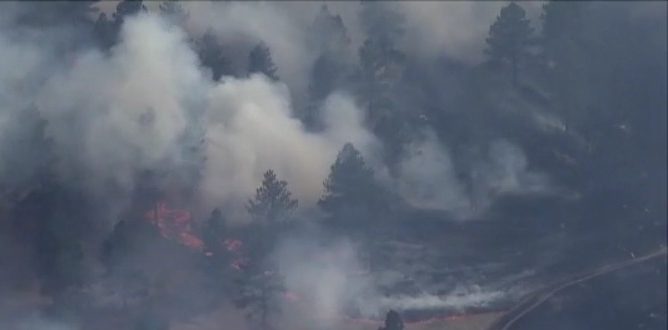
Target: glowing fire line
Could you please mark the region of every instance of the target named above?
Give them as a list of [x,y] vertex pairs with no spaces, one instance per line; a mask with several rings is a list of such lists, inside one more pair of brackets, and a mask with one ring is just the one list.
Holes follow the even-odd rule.
[[[193,222],[191,214],[186,210],[169,208],[166,202],[160,200],[156,205],[154,209],[145,213],[145,219],[155,226],[163,238],[176,241],[187,248],[203,253],[206,257],[211,257],[215,254],[211,251],[205,251],[205,243],[193,230]],[[242,251],[243,243],[240,239],[227,238],[220,242],[225,251],[234,255],[234,259],[230,262],[230,267],[240,272],[248,263],[247,258],[243,257]]]
[[160,233],[164,238],[174,240],[187,247],[194,250],[201,251],[204,249],[204,242],[193,232],[192,225],[192,218],[189,211],[177,209],[170,209],[165,202],[162,201],[157,203],[155,209],[150,211],[146,212],[145,217],[148,221],[158,228]]
[[[191,249],[202,253],[208,257],[214,256],[212,251],[205,251],[205,245],[203,240],[194,233],[192,216],[187,210],[175,209],[170,209],[163,200],[157,203],[155,208],[145,213],[145,218],[158,229],[162,237],[170,240],[174,240]],[[230,264],[233,269],[240,271],[247,265],[248,261],[242,254],[243,243],[240,239],[227,238],[220,242],[225,251],[234,255],[235,257]],[[468,315],[452,315],[430,318],[425,320],[404,322],[407,324],[423,324],[441,321],[450,321],[464,318]],[[283,300],[294,303],[301,301],[302,296],[292,291],[288,291],[283,294]],[[345,317],[346,321],[361,323],[379,323],[376,320]]]

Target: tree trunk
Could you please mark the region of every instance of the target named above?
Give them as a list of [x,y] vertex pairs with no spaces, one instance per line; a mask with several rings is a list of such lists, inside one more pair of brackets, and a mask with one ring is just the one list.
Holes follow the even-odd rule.
[[518,72],[517,63],[517,59],[516,55],[513,55],[511,59],[511,68],[512,82],[512,86],[516,88],[517,86],[517,70]]
[[267,291],[266,283],[262,283],[261,304],[261,328],[264,330],[268,330],[267,317],[268,312]]

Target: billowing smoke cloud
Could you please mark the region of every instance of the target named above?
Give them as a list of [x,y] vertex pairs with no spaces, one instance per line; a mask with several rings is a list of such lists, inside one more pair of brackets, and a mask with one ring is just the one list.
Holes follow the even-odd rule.
[[274,257],[279,266],[280,272],[284,275],[287,289],[297,295],[303,314],[300,319],[310,319],[323,325],[323,322],[332,324],[341,321],[341,316],[349,312],[351,307],[356,306],[356,300],[364,296],[373,295],[373,287],[369,278],[365,276],[365,268],[358,255],[359,250],[352,242],[344,240],[333,241],[325,245],[312,238],[300,237],[284,240],[276,250]]
[[161,167],[163,162],[172,162],[178,138],[185,129],[189,114],[198,104],[207,83],[200,73],[195,54],[183,44],[184,35],[177,28],[168,26],[151,15],[127,21],[122,31],[122,42],[107,55],[94,50],[77,54],[71,67],[67,67],[50,78],[37,98],[37,105],[48,124],[47,134],[55,140],[57,152],[65,157],[61,160],[61,170],[66,177],[83,180],[91,191],[106,191],[105,187],[126,191],[132,187],[134,174],[141,169]]
[[433,133],[430,132],[425,139],[411,148],[408,156],[399,165],[399,179],[396,183],[398,191],[412,204],[418,207],[458,211],[470,209],[470,202],[460,182],[456,176],[454,167],[447,150],[440,145]]
[[242,204],[258,185],[263,172],[270,168],[275,170],[280,177],[288,181],[290,189],[305,207],[309,207],[320,197],[322,184],[337,153],[344,143],[351,142],[359,146],[361,150],[370,150],[377,146],[374,137],[363,129],[359,111],[348,96],[341,94],[332,94],[324,104],[326,128],[323,133],[315,134],[306,132],[299,120],[291,117],[290,99],[285,85],[273,83],[263,76],[255,75],[248,79],[241,80],[230,78],[211,90],[211,101],[208,116],[208,140],[206,172],[202,187],[204,195],[214,201],[223,201],[238,205]]
[[[16,110],[26,106],[26,100],[33,99],[42,116],[48,121],[47,135],[54,140],[61,173],[66,179],[84,184],[94,194],[127,193],[132,187],[136,173],[142,169],[169,168],[179,163],[179,139],[190,122],[200,120],[206,132],[206,161],[200,193],[206,208],[223,204],[230,213],[242,214],[240,206],[259,183],[263,171],[271,168],[289,182],[291,190],[308,208],[321,194],[322,183],[337,152],[344,143],[352,142],[365,154],[380,174],[385,170],[374,157],[380,147],[374,137],[362,127],[362,114],[349,95],[333,93],[324,104],[323,119],[326,130],[317,134],[305,132],[300,121],[294,118],[288,85],[269,81],[260,74],[244,79],[225,78],[219,85],[209,81],[202,72],[183,32],[150,15],[128,20],[122,29],[121,42],[108,55],[92,49],[72,55],[71,63],[57,69],[40,88],[15,91],[14,86],[28,79],[44,65],[43,54],[32,44],[13,44],[6,47],[4,63],[23,63],[18,66],[2,66],[2,76],[6,81],[2,98]],[[416,206],[452,210],[468,209],[472,203],[456,178],[447,152],[431,133],[426,139],[411,152],[401,164],[398,179],[392,179],[400,193]],[[525,178],[521,173],[527,165],[520,149],[503,145],[493,149],[493,163],[480,171],[486,177],[477,183],[485,199],[488,190],[500,183],[503,191],[522,189],[524,184],[537,185],[540,179]],[[19,75],[17,67],[29,74]],[[31,80],[27,86],[36,86]]]
[[273,168],[306,207],[313,204],[321,193],[323,181],[338,151],[345,142],[352,142],[365,153],[379,148],[375,138],[362,127],[361,113],[350,96],[340,93],[332,94],[323,105],[325,132],[315,134],[306,132],[300,121],[294,118],[288,87],[282,83],[271,82],[262,75],[255,75],[247,79],[225,78],[219,85],[209,81],[201,71],[195,55],[186,42],[186,36],[179,28],[169,25],[152,15],[144,15],[134,19],[128,19],[122,30],[120,43],[108,55],[92,49],[72,56],[72,63],[60,68],[39,88],[13,94],[13,86],[30,76],[30,68],[39,69],[42,54],[32,44],[7,46],[3,63],[24,63],[22,75],[12,66],[2,67],[2,76],[7,82],[2,96],[14,109],[28,106],[24,100],[33,99],[43,118],[48,121],[47,135],[54,140],[61,175],[71,182],[81,182],[87,190],[102,197],[111,193],[125,196],[132,188],[136,174],[142,169],[169,169],[184,161],[179,155],[180,139],[191,122],[201,122],[206,133],[205,166],[200,194],[207,207],[236,205],[240,207],[258,185],[264,171]]
[[[184,32],[152,15],[144,14],[127,20],[121,31],[120,43],[107,53],[91,49],[69,53],[65,62],[57,67],[47,59],[54,49],[47,43],[43,50],[31,42],[19,42],[0,36],[4,51],[0,77],[3,86],[0,98],[13,109],[26,109],[31,99],[48,124],[45,134],[54,141],[55,152],[58,156],[59,174],[69,182],[78,182],[96,197],[127,196],[139,171],[149,169],[169,170],[189,161],[181,156],[182,138],[191,125],[200,125],[205,135],[204,168],[199,193],[204,210],[220,205],[229,213],[241,216],[243,201],[252,194],[265,170],[274,169],[281,178],[289,181],[289,188],[307,209],[312,206],[321,193],[323,182],[338,151],[344,143],[351,142],[362,152],[381,177],[387,172],[376,156],[382,146],[363,126],[362,111],[357,108],[352,96],[336,91],[324,103],[322,113],[325,131],[317,133],[307,132],[294,114],[290,90],[295,86],[289,82],[273,82],[260,75],[237,79],[227,76],[219,83],[212,82],[203,72]],[[464,188],[455,175],[448,151],[430,133],[427,138],[415,145],[399,166],[399,174],[388,183],[415,206],[457,211],[469,209],[481,199],[486,206],[491,198],[489,191],[506,192],[543,189],[545,180],[535,175],[524,175],[527,161],[519,148],[502,144],[492,147],[491,162],[481,166],[472,197]],[[273,4],[251,4],[231,3],[210,12],[225,11],[229,17],[246,17],[240,14],[269,15],[249,25],[233,20],[217,19],[222,36],[231,33],[275,43],[275,52],[279,66],[289,70],[303,70],[308,64],[303,32],[307,20],[294,21],[289,11],[272,12]],[[204,14],[211,4],[188,4],[193,18]],[[11,112],[5,112],[0,119],[0,124],[11,126]],[[28,155],[3,143],[4,153]],[[207,25],[215,20],[199,17]]]
[[[245,45],[248,49],[255,42],[262,40],[270,47],[280,76],[291,88],[293,96],[302,97],[307,87],[309,71],[319,51],[308,44],[313,20],[323,3],[319,2],[298,2],[287,1],[278,3],[270,2],[188,2],[183,5],[190,15],[187,26],[194,34],[201,34],[208,29],[212,29],[223,44]],[[411,50],[411,55],[423,58],[432,58],[444,56],[470,64],[476,64],[483,60],[483,50],[490,25],[506,2],[444,2],[416,1],[414,2],[398,2],[392,6],[405,18],[405,36],[402,40],[401,48]],[[361,7],[359,2],[335,2],[324,2],[333,14],[340,15],[351,40],[350,49],[357,49],[363,42],[366,37],[360,22],[359,11]],[[523,4],[536,29],[539,27],[539,16],[544,2],[533,2]],[[245,52],[231,54],[236,64],[245,65]]]
[[[204,139],[202,177],[197,188],[199,207],[205,212],[220,206],[233,220],[245,217],[244,202],[259,184],[264,170],[273,169],[299,200],[301,209],[311,209],[322,192],[322,183],[342,145],[350,141],[360,150],[383,182],[416,207],[453,211],[460,216],[468,215],[478,199],[486,206],[496,193],[547,189],[547,181],[541,176],[527,171],[527,159],[519,148],[506,142],[491,145],[489,156],[476,166],[481,174],[475,181],[475,193],[471,194],[457,176],[449,151],[430,133],[412,146],[398,166],[397,175],[391,178],[378,156],[383,146],[363,125],[363,113],[350,95],[338,90],[325,99],[321,111],[324,129],[317,133],[308,132],[295,114],[291,91],[306,74],[312,54],[303,44],[303,29],[290,19],[291,15],[273,13],[262,4],[230,4],[228,16],[238,19],[227,21],[217,30],[225,40],[226,33],[238,33],[244,38],[264,39],[272,48],[285,81],[275,82],[260,74],[242,78],[227,77],[213,83],[201,67],[184,31],[151,14],[126,19],[121,31],[120,42],[107,53],[94,49],[76,50],[66,55],[66,60],[56,66],[50,58],[56,49],[49,44],[39,47],[31,41],[20,42],[0,34],[3,60],[0,65],[0,98],[13,112],[2,112],[0,123],[5,128],[20,127],[18,111],[33,105],[46,121],[46,135],[52,140],[58,166],[57,173],[67,183],[80,186],[93,197],[115,205],[127,203],[135,186],[137,174],[144,170],[173,170],[191,160],[182,158],[183,136],[194,126],[200,126]],[[354,311],[368,317],[378,317],[388,308],[454,308],[475,306],[497,298],[497,293],[481,292],[449,297],[385,297],[380,295],[358,254],[360,250],[349,241],[338,241],[325,246],[303,237],[284,241],[274,253],[288,290],[300,296],[299,322],[338,324],[341,315]],[[3,163],[4,169],[20,169],[27,172],[13,177],[28,177],[37,170],[16,163],[34,164],[33,155],[10,142],[22,133],[3,129],[2,153],[15,163]],[[239,19],[245,12],[266,17],[259,26],[245,27]],[[29,323],[35,328],[47,329],[61,325]],[[107,290],[116,291],[116,283],[101,284]],[[99,294],[98,303],[110,303],[102,298],[113,294]],[[274,15],[286,15],[277,20]]]
[[[390,294],[381,291],[380,287],[394,287],[419,272],[415,265],[403,265],[397,264],[370,272],[368,266],[368,249],[345,239],[323,240],[318,237],[323,233],[309,232],[310,234],[285,238],[275,251],[273,257],[285,279],[286,289],[297,298],[295,302],[299,307],[292,316],[300,320],[302,327],[306,321],[319,326],[332,326],[343,320],[342,315],[355,315],[368,319],[380,319],[388,309],[404,310],[422,310],[462,312],[474,309],[493,308],[513,297],[520,297],[526,292],[526,288],[518,284],[518,280],[532,273],[526,271],[490,281],[483,277],[473,277],[453,283],[445,283],[431,284],[441,289],[422,287],[414,294]],[[438,267],[434,265],[423,265],[434,272]],[[431,293],[442,290],[440,294]],[[453,268],[449,271],[458,271]]]
[[384,182],[395,190],[408,202],[416,207],[448,211],[457,218],[464,219],[479,215],[499,196],[505,194],[548,194],[556,192],[547,175],[539,171],[529,170],[526,156],[520,147],[505,140],[492,141],[487,148],[487,153],[468,164],[471,168],[470,181],[462,180],[458,175],[450,154],[447,148],[437,141],[433,132],[427,132],[424,138],[411,146],[406,157],[400,162],[395,180],[384,177]]
[[[257,42],[264,41],[272,51],[273,59],[277,64],[278,74],[293,90],[293,94],[300,94],[305,92],[308,82],[307,77],[309,68],[316,55],[306,43],[310,24],[319,6],[315,4],[305,4],[295,7],[285,3],[259,2],[189,2],[184,7],[189,12],[191,18],[188,22],[189,28],[197,34],[201,34],[208,29],[212,29],[219,40],[224,44],[234,43],[247,46],[240,49],[249,49]],[[241,65],[245,65],[245,52],[232,59]]]
[[527,194],[536,193],[541,194],[553,192],[548,178],[545,174],[535,171],[528,170],[528,161],[523,151],[515,145],[505,140],[497,140],[490,144],[486,160],[477,164],[473,169],[472,188],[472,200],[475,204],[476,208],[483,209],[490,205],[493,200],[500,195],[505,194]]

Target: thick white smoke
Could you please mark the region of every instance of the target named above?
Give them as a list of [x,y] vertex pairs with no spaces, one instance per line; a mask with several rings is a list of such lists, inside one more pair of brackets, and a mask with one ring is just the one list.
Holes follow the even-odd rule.
[[[287,290],[298,297],[296,302],[300,308],[298,318],[302,323],[307,320],[320,328],[327,328],[341,321],[342,316],[351,311],[351,307],[360,308],[365,307],[357,303],[361,297],[377,296],[365,267],[359,258],[357,247],[349,241],[340,240],[326,244],[318,243],[317,239],[301,237],[284,240],[275,251],[274,257],[279,267],[280,273],[284,275]],[[368,316],[366,309],[364,315]],[[374,316],[377,311],[373,310]]]
[[[314,205],[322,191],[322,184],[337,153],[345,142],[351,142],[362,152],[381,178],[386,171],[375,156],[382,146],[362,125],[362,113],[348,94],[335,92],[325,101],[322,111],[325,130],[317,134],[306,131],[294,114],[289,84],[271,81],[260,75],[239,79],[226,77],[219,83],[214,82],[203,72],[184,32],[149,13],[128,19],[122,28],[120,42],[108,54],[93,50],[77,51],[67,56],[69,60],[59,66],[47,67],[50,48],[43,50],[29,42],[14,42],[0,35],[0,43],[6,44],[3,63],[15,63],[0,66],[1,98],[14,109],[24,109],[33,100],[42,117],[47,120],[46,134],[53,139],[60,173],[68,182],[79,182],[96,197],[128,196],[138,172],[145,169],[170,169],[182,162],[180,138],[190,123],[201,123],[205,136],[205,160],[199,192],[203,210],[221,205],[228,213],[243,216],[243,202],[259,184],[264,170],[274,169],[280,178],[288,181],[290,189],[306,209]],[[490,201],[490,190],[501,192],[542,189],[545,180],[535,175],[525,175],[526,159],[519,148],[502,144],[493,148],[490,164],[482,165],[473,196],[465,191],[456,177],[448,152],[431,133],[416,146],[399,166],[399,177],[390,180],[390,185],[415,206],[457,211],[469,209],[477,200]],[[4,112],[0,118],[0,125],[12,125],[10,112]],[[3,143],[3,153],[18,153]],[[28,74],[19,74],[19,68]]]
[[278,176],[288,182],[288,187],[306,208],[314,204],[322,192],[322,183],[328,174],[330,166],[343,143],[350,142],[367,151],[375,146],[374,137],[363,129],[359,112],[349,96],[334,93],[325,103],[326,131],[316,134],[306,132],[299,120],[291,117],[290,99],[285,85],[271,82],[263,75],[255,75],[247,79],[237,79],[229,78],[211,90],[207,124],[207,136],[208,140],[206,169],[202,189],[204,196],[213,201],[225,201],[237,206],[243,203],[259,184],[264,171],[270,168],[275,170]]
[[546,175],[538,171],[529,170],[527,159],[523,151],[517,146],[505,140],[492,141],[489,147],[487,157],[482,161],[475,165],[472,172],[472,200],[474,207],[478,210],[483,210],[490,205],[495,198],[503,194],[542,194],[555,192],[554,188]]
[[[307,89],[309,68],[316,55],[305,43],[309,31],[308,27],[318,8],[318,4],[303,3],[299,6],[291,6],[287,3],[257,2],[189,2],[184,4],[184,8],[190,13],[190,19],[187,25],[196,34],[200,34],[209,29],[213,31],[218,39],[224,44],[234,43],[238,46],[246,44],[246,49],[250,49],[256,43],[263,40],[271,50],[273,59],[277,65],[277,73],[292,89],[293,94],[302,95]],[[239,56],[244,60],[236,60],[240,66],[245,66],[245,53]]]
[[94,50],[75,55],[74,62],[71,67],[65,67],[48,80],[43,90],[38,93],[37,105],[48,124],[47,132],[55,141],[57,153],[62,156],[60,164],[65,177],[81,179],[93,192],[107,191],[106,187],[126,191],[132,187],[134,174],[140,169],[159,168],[162,163],[173,161],[172,157],[177,147],[177,139],[185,129],[188,115],[207,84],[200,72],[196,57],[184,42],[185,35],[175,27],[170,27],[154,17],[148,15],[128,20],[122,30],[120,44],[111,50],[111,54],[107,55]]
[[[338,151],[345,142],[352,142],[364,152],[378,147],[374,137],[362,127],[361,114],[349,95],[338,93],[331,95],[323,106],[326,130],[318,134],[307,133],[300,121],[292,117],[293,112],[287,86],[282,83],[275,83],[258,74],[243,80],[227,77],[220,83],[211,82],[202,72],[196,57],[186,41],[186,36],[179,28],[169,25],[153,15],[142,15],[127,20],[122,29],[121,42],[107,55],[95,50],[74,54],[72,64],[58,69],[43,86],[24,95],[25,99],[34,99],[41,114],[48,122],[47,133],[54,140],[61,173],[68,180],[84,184],[91,193],[105,195],[110,193],[127,194],[134,184],[135,175],[142,169],[168,168],[179,161],[180,139],[191,119],[202,115],[206,137],[206,160],[200,193],[204,204],[208,207],[227,205],[230,212],[241,211],[243,203],[259,184],[264,170],[274,169],[280,178],[289,181],[289,188],[305,207],[312,205],[321,193],[322,184]],[[39,52],[33,55],[22,48],[9,47],[4,56],[23,57],[26,66],[37,66]],[[19,75],[9,67],[3,67],[2,76],[11,82],[21,81]],[[8,99],[14,95],[9,92],[1,94],[11,104],[19,102]]]
[[488,307],[496,301],[506,296],[507,293],[500,291],[495,291],[483,292],[479,288],[465,291],[456,292],[450,295],[440,296],[425,294],[414,296],[404,296],[388,298],[380,298],[379,305],[383,307],[379,310],[395,309],[400,310],[453,310],[464,311],[467,309],[478,307]]
[[426,132],[425,137],[408,148],[407,156],[399,163],[397,177],[393,179],[384,178],[385,183],[398,192],[407,202],[416,207],[447,211],[457,218],[464,219],[479,215],[487,209],[498,195],[509,194],[555,193],[554,188],[546,175],[539,171],[529,170],[526,156],[520,147],[505,140],[492,140],[487,149],[487,153],[471,162],[471,177],[468,187],[457,175],[449,150],[438,142],[433,132]]
[[399,164],[399,179],[396,183],[397,189],[410,203],[418,207],[446,210],[461,211],[470,209],[470,202],[461,184],[455,174],[455,170],[447,150],[440,145],[433,133],[429,132],[424,140],[409,149],[409,155]]

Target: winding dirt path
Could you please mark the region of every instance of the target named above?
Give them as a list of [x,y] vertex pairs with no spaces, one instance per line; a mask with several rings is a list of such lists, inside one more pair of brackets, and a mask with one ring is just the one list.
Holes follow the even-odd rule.
[[586,272],[551,285],[529,296],[502,316],[487,329],[492,330],[509,330],[516,322],[535,309],[544,303],[559,292],[572,286],[609,273],[638,264],[645,262],[652,259],[667,255],[668,248],[664,247],[656,251],[646,255],[615,263],[602,266],[593,270]]

